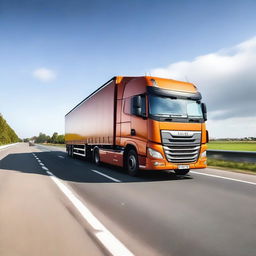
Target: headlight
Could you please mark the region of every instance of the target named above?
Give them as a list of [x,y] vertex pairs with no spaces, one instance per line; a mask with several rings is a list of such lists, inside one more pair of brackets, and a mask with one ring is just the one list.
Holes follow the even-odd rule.
[[153,149],[149,148],[148,147],[148,152],[151,157],[159,159],[163,159],[163,157],[161,153]]
[[207,156],[207,154],[205,150],[201,155],[202,158]]

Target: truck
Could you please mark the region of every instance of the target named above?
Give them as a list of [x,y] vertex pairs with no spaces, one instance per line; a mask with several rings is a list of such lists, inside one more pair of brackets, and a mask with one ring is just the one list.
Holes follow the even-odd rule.
[[208,139],[208,134],[205,123],[207,119],[206,104],[201,102],[202,97],[196,86],[192,83],[150,76],[128,77],[116,76],[109,80],[72,109],[65,116],[65,137],[67,154],[72,157],[78,156],[90,159],[96,164],[105,163],[125,168],[133,177],[143,170],[170,170],[179,175],[186,175],[190,169],[203,168],[207,166],[206,152]]

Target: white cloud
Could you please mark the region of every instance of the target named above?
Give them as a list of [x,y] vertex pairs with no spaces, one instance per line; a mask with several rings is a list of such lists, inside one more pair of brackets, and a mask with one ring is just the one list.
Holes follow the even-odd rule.
[[56,74],[53,70],[45,68],[41,68],[34,70],[33,75],[33,76],[43,82],[49,82],[55,80],[57,75]]
[[[222,128],[231,127],[235,120],[239,120],[237,127],[233,133],[240,137],[238,132],[242,131],[244,135],[247,129],[242,129],[241,126],[251,126],[251,122],[255,122],[256,112],[256,37],[255,37],[233,47],[197,57],[191,61],[184,61],[173,63],[164,68],[157,68],[150,71],[151,75],[186,81],[187,80],[197,85],[203,96],[203,101],[207,102],[210,120],[209,125],[213,126],[214,122],[220,121],[218,124],[225,123]],[[221,137],[220,129],[216,136]],[[227,122],[231,122],[229,126]],[[254,129],[254,137],[256,134]]]
[[209,130],[209,134],[210,138],[232,138],[255,137],[256,135],[256,117],[235,117],[237,118],[232,118],[220,120],[211,120],[211,119],[207,121],[207,129]]

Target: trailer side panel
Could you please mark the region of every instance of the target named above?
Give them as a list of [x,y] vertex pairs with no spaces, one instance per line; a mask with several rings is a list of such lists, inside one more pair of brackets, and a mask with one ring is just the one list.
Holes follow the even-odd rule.
[[114,145],[114,131],[115,123],[114,125],[115,117],[114,119],[115,107],[115,80],[112,80],[111,82],[91,96],[87,99],[82,102],[74,109],[65,116],[65,139],[67,144],[77,144],[100,145]]

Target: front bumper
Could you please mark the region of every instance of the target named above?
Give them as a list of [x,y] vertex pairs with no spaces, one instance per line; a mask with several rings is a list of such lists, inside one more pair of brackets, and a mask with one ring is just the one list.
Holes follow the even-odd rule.
[[199,156],[196,162],[192,163],[174,163],[168,162],[168,161],[165,156],[164,150],[162,145],[151,143],[150,142],[147,146],[161,153],[163,157],[163,159],[155,159],[148,155],[147,154],[146,160],[144,165],[140,165],[140,169],[151,170],[173,170],[178,169],[179,164],[180,165],[189,165],[189,169],[193,169],[206,168],[207,166],[207,158],[206,156],[202,156],[202,153],[206,151],[207,147],[207,145],[206,144],[202,144],[200,148],[200,151]]

